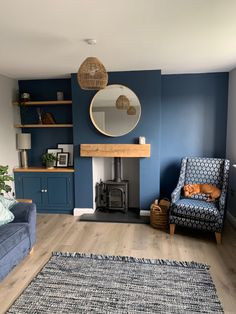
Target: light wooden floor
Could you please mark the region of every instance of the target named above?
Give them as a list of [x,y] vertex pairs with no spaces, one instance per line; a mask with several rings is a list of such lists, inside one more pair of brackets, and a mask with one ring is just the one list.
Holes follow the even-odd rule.
[[230,224],[226,223],[223,235],[223,244],[217,246],[214,238],[214,234],[194,233],[176,228],[176,233],[172,239],[167,232],[152,229],[149,225],[82,222],[78,222],[78,217],[74,217],[69,215],[58,215],[43,214],[38,215],[37,226],[37,242],[35,246],[34,253],[25,258],[0,284],[0,313],[4,313],[48,260],[52,251],[89,252],[94,253],[116,255],[126,255],[138,257],[169,259],[201,262],[211,265],[211,274],[217,289],[217,292],[226,313],[236,313],[236,231],[232,228]]

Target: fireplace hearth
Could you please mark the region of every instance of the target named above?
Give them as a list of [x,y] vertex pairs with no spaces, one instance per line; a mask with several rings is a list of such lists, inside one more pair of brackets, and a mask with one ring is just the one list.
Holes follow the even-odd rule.
[[113,210],[119,210],[127,213],[128,207],[128,181],[121,179],[121,157],[114,157],[114,180],[109,180],[104,182],[102,181],[96,184],[96,210],[102,209]]

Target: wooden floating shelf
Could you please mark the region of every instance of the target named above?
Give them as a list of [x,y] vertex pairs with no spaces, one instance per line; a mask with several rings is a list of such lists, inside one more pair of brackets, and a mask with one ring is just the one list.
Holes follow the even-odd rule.
[[72,100],[65,100],[59,101],[56,100],[52,101],[29,101],[20,103],[18,102],[13,102],[13,105],[18,105],[23,107],[26,106],[36,106],[43,105],[41,106],[46,105],[70,105],[72,104]]
[[18,124],[14,126],[16,127],[14,128],[72,128],[73,126],[73,124],[27,124],[21,125],[23,124]]
[[69,167],[67,168],[58,168],[48,169],[44,167],[29,167],[27,168],[15,168],[14,167],[13,172],[74,172],[74,168]]
[[151,153],[150,151],[151,149],[150,144],[81,144],[80,147],[80,156],[85,157],[139,157],[150,157]]

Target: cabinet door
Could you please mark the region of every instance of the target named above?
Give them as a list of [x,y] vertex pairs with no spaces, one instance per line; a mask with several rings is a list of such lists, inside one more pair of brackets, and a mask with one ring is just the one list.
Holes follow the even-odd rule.
[[73,198],[73,178],[74,177],[69,174],[47,174],[44,178],[44,187],[45,193],[43,193],[44,203],[45,207],[54,211],[65,211],[72,210],[74,205]]
[[37,206],[37,208],[41,208],[42,206],[43,201],[42,184],[42,178],[40,175],[28,173],[29,174],[15,174],[15,182],[16,198],[27,199],[32,199],[33,201]]

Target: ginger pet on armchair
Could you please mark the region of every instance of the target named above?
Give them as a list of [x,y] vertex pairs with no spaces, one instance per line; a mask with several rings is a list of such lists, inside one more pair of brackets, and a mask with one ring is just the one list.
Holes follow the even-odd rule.
[[221,190],[215,186],[211,184],[188,184],[183,187],[184,196],[187,197],[191,197],[192,195],[199,194],[205,194],[208,196],[207,201],[215,201],[219,198],[221,194]]

